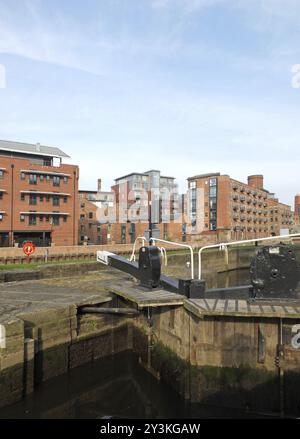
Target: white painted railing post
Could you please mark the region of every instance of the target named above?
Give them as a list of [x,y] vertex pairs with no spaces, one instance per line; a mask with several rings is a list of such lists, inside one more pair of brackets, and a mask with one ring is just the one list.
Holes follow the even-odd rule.
[[6,330],[4,325],[0,324],[0,348],[4,349],[5,347],[6,349]]

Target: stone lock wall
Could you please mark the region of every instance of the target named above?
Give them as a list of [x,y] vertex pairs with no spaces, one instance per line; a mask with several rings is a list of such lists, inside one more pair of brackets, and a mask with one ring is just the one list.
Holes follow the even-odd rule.
[[32,392],[35,385],[66,372],[70,369],[99,358],[132,349],[132,327],[128,323],[127,319],[114,316],[78,315],[76,305],[59,305],[39,310],[35,307],[32,311],[29,304],[24,312],[15,317],[8,320],[0,319],[0,323],[5,329],[5,345],[0,346],[0,408],[20,400],[24,396]]
[[281,360],[277,361],[279,340],[279,319],[266,319],[213,316],[200,319],[189,312],[183,307],[157,309],[152,315],[151,324],[144,315],[137,320],[135,328],[134,347],[140,353],[144,363],[149,365],[180,394],[190,401],[223,406],[241,408],[257,411],[262,410],[298,414],[300,401],[297,388],[300,382],[300,349],[292,349],[290,342],[291,328],[297,321],[283,321],[283,333],[287,332],[287,336],[283,335],[283,353]]

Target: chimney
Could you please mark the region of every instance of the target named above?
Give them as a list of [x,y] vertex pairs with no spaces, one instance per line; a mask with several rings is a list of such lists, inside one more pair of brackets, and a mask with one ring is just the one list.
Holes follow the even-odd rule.
[[250,175],[252,176],[248,176],[248,185],[254,188],[259,189],[263,189],[264,187],[264,179],[263,175]]
[[97,191],[100,192],[102,187],[102,180],[99,178],[97,181]]

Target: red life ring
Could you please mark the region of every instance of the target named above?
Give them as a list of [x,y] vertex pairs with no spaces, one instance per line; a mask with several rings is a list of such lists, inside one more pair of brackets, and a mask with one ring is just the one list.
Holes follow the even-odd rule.
[[31,256],[35,251],[35,247],[36,247],[34,243],[29,241],[23,244],[23,251],[26,256]]

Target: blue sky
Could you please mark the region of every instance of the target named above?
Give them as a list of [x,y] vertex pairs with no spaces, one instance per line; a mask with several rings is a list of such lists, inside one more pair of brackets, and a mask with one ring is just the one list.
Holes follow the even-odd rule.
[[294,194],[300,191],[299,167],[300,151],[300,125],[299,120],[300,88],[292,88],[292,66],[300,63],[300,0],[27,0],[0,0],[0,63],[5,69],[5,88],[0,88],[0,138],[58,146],[72,156],[72,162],[80,165],[80,188],[96,189],[96,178],[102,177],[105,188],[109,188],[115,178],[129,172],[160,168],[164,174],[176,176],[181,189],[185,189],[187,177],[201,173],[219,171],[245,181],[248,174],[261,173],[265,174],[265,187],[276,192],[284,202],[292,203]]

